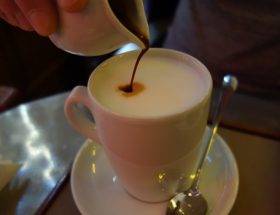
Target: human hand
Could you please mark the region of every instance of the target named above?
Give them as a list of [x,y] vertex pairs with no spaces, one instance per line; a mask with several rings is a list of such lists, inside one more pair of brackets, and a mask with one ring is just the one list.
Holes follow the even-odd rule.
[[89,0],[39,0],[0,0],[0,17],[7,22],[12,25],[20,28],[27,31],[35,31],[39,34],[43,36],[48,36],[56,31],[58,23],[58,15],[57,13],[58,9],[73,13],[82,10],[88,1]]

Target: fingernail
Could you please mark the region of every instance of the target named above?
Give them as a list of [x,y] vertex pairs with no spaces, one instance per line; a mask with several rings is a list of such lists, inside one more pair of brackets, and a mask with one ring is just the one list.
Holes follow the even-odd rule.
[[71,8],[75,5],[76,5],[78,0],[60,0],[60,5],[64,8],[66,9]]
[[89,1],[87,0],[60,0],[60,4],[62,8],[70,12],[76,12],[83,9],[87,3]]
[[79,0],[61,0],[61,3],[65,6],[71,6],[75,4],[77,4],[75,3]]
[[36,31],[39,34],[43,36],[47,36],[51,33],[52,29],[52,26],[51,21],[48,15],[48,14],[43,11],[39,10],[35,10],[31,12],[30,12],[29,16],[29,20]]

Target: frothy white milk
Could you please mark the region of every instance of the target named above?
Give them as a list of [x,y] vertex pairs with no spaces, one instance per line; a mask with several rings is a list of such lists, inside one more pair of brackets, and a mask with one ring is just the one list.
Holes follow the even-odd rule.
[[133,95],[127,95],[118,88],[121,86],[129,84],[134,65],[139,52],[135,52],[125,53],[130,57],[124,57],[121,55],[111,58],[100,65],[93,76],[89,79],[89,88],[96,100],[101,104],[107,108],[122,115],[134,117],[157,117],[179,113],[185,110],[192,107],[205,97],[211,85],[211,79],[208,71],[200,62],[188,55],[183,56],[175,51],[173,52],[158,52],[157,49],[151,49],[144,55],[139,64],[134,81],[142,85],[143,89]]

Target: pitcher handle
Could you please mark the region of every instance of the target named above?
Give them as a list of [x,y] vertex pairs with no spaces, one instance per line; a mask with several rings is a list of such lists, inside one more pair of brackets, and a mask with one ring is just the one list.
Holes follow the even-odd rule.
[[92,104],[90,96],[89,96],[87,88],[83,86],[76,86],[71,92],[67,98],[64,105],[64,110],[66,117],[74,129],[78,131],[81,134],[93,140],[98,143],[100,143],[100,141],[96,130],[96,126],[94,122],[86,115],[86,113],[81,110],[82,109],[77,106],[81,104],[87,108],[91,113],[94,108],[93,104]]

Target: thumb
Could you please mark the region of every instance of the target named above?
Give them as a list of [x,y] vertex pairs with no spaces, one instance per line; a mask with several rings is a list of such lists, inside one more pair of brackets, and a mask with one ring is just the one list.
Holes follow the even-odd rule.
[[89,0],[57,0],[57,2],[59,6],[59,7],[68,12],[78,12],[84,8],[87,4]]

